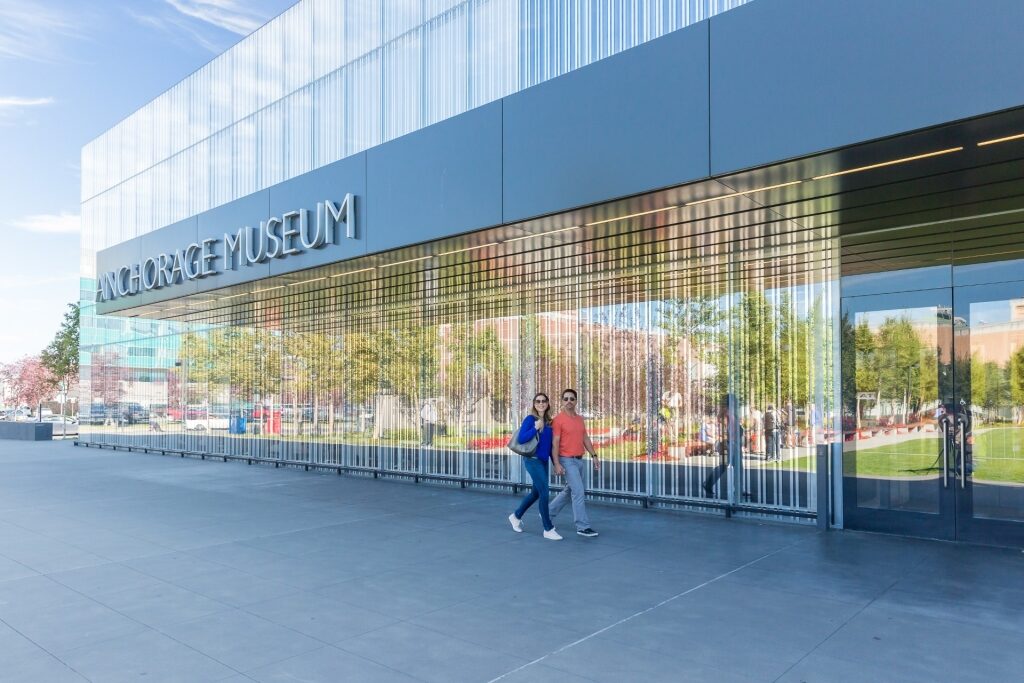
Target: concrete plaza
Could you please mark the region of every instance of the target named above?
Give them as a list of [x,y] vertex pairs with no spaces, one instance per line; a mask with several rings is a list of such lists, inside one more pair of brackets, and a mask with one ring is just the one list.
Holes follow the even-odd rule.
[[600,538],[576,537],[570,519],[557,520],[564,542],[544,541],[535,514],[526,517],[527,533],[513,534],[505,518],[515,503],[510,495],[265,467],[78,448],[69,443],[0,443],[0,681],[560,681],[1018,681],[1024,671],[1024,555],[1019,551],[973,547],[704,515],[594,506],[590,513]]

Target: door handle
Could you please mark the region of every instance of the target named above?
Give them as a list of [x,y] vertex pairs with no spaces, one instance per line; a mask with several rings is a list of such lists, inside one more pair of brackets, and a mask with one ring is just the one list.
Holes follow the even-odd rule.
[[960,459],[960,465],[959,470],[961,489],[966,489],[966,462],[965,447],[964,426],[961,426],[959,433]]
[[948,489],[948,430],[946,425],[944,422],[939,424],[942,434],[942,459],[943,481],[943,487]]

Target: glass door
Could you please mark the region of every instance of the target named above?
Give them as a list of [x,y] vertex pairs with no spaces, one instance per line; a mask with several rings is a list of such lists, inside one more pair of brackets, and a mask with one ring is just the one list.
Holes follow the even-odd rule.
[[964,426],[953,444],[956,481],[957,539],[1006,546],[1024,546],[1024,282],[957,287],[954,291],[955,392],[958,422]]
[[951,461],[957,426],[952,387],[952,291],[939,289],[844,298],[842,306],[842,353],[844,518],[846,527],[947,539],[956,538],[955,506],[956,484]]

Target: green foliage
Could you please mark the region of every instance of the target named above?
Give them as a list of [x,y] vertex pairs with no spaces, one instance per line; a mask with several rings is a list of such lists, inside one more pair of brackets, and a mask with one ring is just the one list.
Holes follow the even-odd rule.
[[473,410],[479,401],[489,397],[496,404],[491,406],[492,410],[502,411],[510,391],[511,371],[510,358],[501,343],[493,326],[476,326],[469,324],[456,324],[449,328],[446,343],[441,388],[447,403],[457,417],[457,428],[461,431],[465,416]]
[[79,373],[79,334],[80,314],[79,305],[75,303],[70,303],[60,326],[52,341],[41,353],[40,358],[43,365],[53,376],[56,380],[59,388],[64,391],[71,391],[78,379]]
[[179,352],[180,380],[190,386],[189,394],[183,398],[188,403],[196,402],[205,392],[195,386],[206,384],[212,394],[220,388],[236,396],[255,401],[261,397],[277,393],[280,388],[281,368],[281,344],[275,333],[267,330],[232,326],[200,332],[190,332],[183,336]]
[[1024,345],[1013,353],[1010,359],[1009,366],[1009,387],[1011,399],[1016,406],[1024,406]]

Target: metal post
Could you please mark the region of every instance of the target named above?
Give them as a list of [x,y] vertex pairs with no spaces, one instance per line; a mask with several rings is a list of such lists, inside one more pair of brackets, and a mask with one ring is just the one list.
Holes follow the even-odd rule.
[[816,479],[817,501],[817,527],[821,530],[827,530],[830,525],[829,503],[831,446],[827,444],[818,444],[816,448]]

